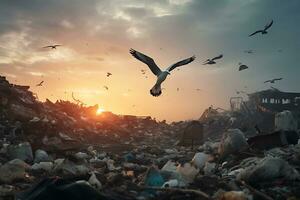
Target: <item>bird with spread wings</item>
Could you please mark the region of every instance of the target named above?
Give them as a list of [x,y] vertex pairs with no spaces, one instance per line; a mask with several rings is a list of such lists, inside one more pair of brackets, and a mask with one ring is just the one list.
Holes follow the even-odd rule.
[[63,45],[56,44],[54,45],[50,45],[42,47],[44,48],[48,48],[55,49],[60,46],[61,46]]
[[161,95],[162,92],[161,85],[165,80],[172,70],[173,70],[178,67],[189,64],[190,63],[195,60],[196,57],[194,56],[188,58],[180,61],[169,66],[166,70],[162,71],[156,64],[152,58],[144,54],[133,49],[129,49],[131,50],[129,51],[131,55],[140,61],[144,63],[149,67],[153,74],[157,76],[157,80],[155,84],[150,91],[150,94],[154,96],[158,96]]
[[255,31],[255,32],[249,35],[249,37],[250,37],[259,33],[263,34],[267,34],[268,32],[267,31],[273,24],[273,19],[269,24],[265,25],[264,29]]
[[279,81],[283,79],[284,78],[276,78],[268,80],[267,80],[263,83],[268,83],[268,82],[273,84],[277,81]]
[[224,56],[222,54],[220,55],[215,57],[211,59],[207,59],[203,64],[203,65],[210,64],[208,65],[216,64],[215,60],[220,59]]
[[45,81],[42,81],[35,86],[39,87],[37,86],[42,86],[44,82]]

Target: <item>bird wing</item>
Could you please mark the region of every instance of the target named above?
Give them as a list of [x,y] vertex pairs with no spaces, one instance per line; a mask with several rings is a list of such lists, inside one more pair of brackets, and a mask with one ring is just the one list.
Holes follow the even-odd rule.
[[195,60],[195,58],[197,57],[193,56],[192,57],[182,60],[174,64],[167,68],[167,72],[168,70],[169,72],[176,68],[177,67],[185,65],[190,63]]
[[54,47],[52,45],[48,45],[48,46],[41,47],[43,48],[47,48]]
[[273,24],[273,20],[268,24],[264,27],[264,29],[265,31],[270,28]]
[[264,81],[264,83],[267,83],[272,81],[270,80],[266,80],[268,81]]
[[248,66],[244,65],[240,65],[239,67],[239,71],[246,70],[244,69],[250,68]]
[[253,33],[248,36],[250,37],[258,33],[262,32],[262,30],[257,30],[259,31],[256,31]]
[[161,73],[161,70],[160,69],[156,64],[152,58],[145,55],[144,54],[133,49],[130,49],[129,53],[133,55],[132,56],[144,63],[147,64],[151,71],[157,76]]
[[275,78],[274,81],[278,81],[284,79],[282,78]]
[[220,59],[224,56],[222,54],[218,56],[211,59],[213,61],[219,59]]

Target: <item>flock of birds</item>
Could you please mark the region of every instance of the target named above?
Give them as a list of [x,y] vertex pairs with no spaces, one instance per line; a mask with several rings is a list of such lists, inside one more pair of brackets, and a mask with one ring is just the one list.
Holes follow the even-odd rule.
[[[130,54],[137,59],[142,62],[146,64],[152,72],[157,78],[156,82],[152,88],[150,90],[150,94],[154,96],[159,96],[162,92],[161,85],[166,79],[169,74],[170,76],[170,72],[176,68],[181,66],[186,65],[194,61],[196,57],[194,56],[188,58],[180,61],[171,65],[164,70],[162,71],[157,65],[152,58],[140,52],[133,49],[130,49]],[[273,25],[273,19],[271,22],[267,24],[264,28],[256,31],[249,35],[249,37],[253,36],[259,33],[263,34],[263,35],[268,33],[268,29]],[[218,60],[223,58],[223,54],[221,54],[217,56],[206,60],[203,64],[204,65],[212,65],[216,64]],[[241,71],[245,70],[249,68],[247,65],[241,63],[237,64],[239,65],[238,70]],[[269,80],[268,80],[263,83],[274,83],[278,81],[282,80],[282,78],[277,78]],[[252,50],[247,50],[246,49],[245,53],[251,54],[255,52]],[[243,91],[237,91],[238,94],[243,93]],[[145,70],[141,70],[143,75],[144,73],[145,75]],[[200,88],[195,90],[200,91]],[[177,88],[177,91],[179,91],[179,88]]]
[[[186,65],[192,62],[196,59],[195,55],[177,62],[171,65],[163,70],[157,66],[154,60],[150,57],[134,49],[130,49],[129,52],[133,57],[147,65],[151,71],[157,78],[157,79],[154,85],[150,90],[151,95],[156,97],[161,95],[164,88],[161,87],[162,84],[174,69],[180,70],[177,68]],[[257,34],[261,33],[262,35],[267,34],[269,30],[273,24],[273,19],[271,22],[265,25],[263,29],[258,30],[250,34],[249,37],[251,37]],[[223,53],[215,57],[211,58],[204,61],[203,65],[213,65],[217,63],[217,60],[223,59]],[[242,71],[249,68],[246,64],[238,63],[238,71]],[[282,78],[276,78],[267,80],[263,83],[270,83],[274,84],[275,82],[284,79]],[[56,48],[63,45],[58,44],[54,44],[56,45],[51,45],[45,46],[42,48],[58,49]],[[252,50],[246,50],[243,52],[251,54],[255,52]],[[146,70],[141,69],[142,74],[145,75],[145,78],[149,78],[146,75]],[[113,73],[107,72],[106,77],[111,77]],[[35,86],[42,86],[45,81],[41,81],[41,82]],[[236,91],[237,94],[246,93],[243,91]],[[105,85],[102,87],[106,90],[110,89]],[[196,91],[201,91],[201,89],[197,88]],[[179,88],[176,89],[179,91]],[[162,50],[162,48],[159,49]]]

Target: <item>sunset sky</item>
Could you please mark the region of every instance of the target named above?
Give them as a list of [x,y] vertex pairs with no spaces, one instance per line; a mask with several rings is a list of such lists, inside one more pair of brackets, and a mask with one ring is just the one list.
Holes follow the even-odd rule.
[[[300,54],[300,0],[131,0],[0,0],[0,73],[13,83],[31,86],[31,90],[43,101],[47,98],[51,100],[62,99],[72,100],[71,93],[74,92],[75,97],[90,105],[97,104],[105,110],[120,114],[149,115],[161,120],[165,119],[169,121],[199,118],[205,108],[211,105],[218,107],[229,108],[229,98],[236,95],[236,90],[243,90],[250,93],[273,86],[284,91],[300,91],[300,68],[298,61]],[[182,67],[180,71],[174,70],[163,84],[163,94],[158,97],[151,96],[149,91],[157,80],[147,66],[134,58],[128,52],[131,47],[152,57],[162,69],[181,59],[196,55],[196,60],[190,64]],[[274,23],[266,35],[259,34],[248,38],[250,33],[262,28],[273,19]],[[205,60],[222,54],[225,56],[215,65],[201,65]],[[282,76],[283,80],[272,85],[262,83],[266,80]],[[47,49],[41,47],[53,44],[63,44],[55,50]],[[248,65],[249,69],[238,72],[238,62]],[[254,54],[248,54],[243,51],[252,49]],[[34,86],[43,80],[43,87]],[[141,73],[141,69],[145,69],[147,78]],[[112,72],[112,76],[106,78],[106,72]],[[102,86],[109,86],[108,91]]]

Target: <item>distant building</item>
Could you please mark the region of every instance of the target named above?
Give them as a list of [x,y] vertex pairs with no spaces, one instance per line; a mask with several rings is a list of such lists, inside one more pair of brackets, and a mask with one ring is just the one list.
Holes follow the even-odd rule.
[[285,111],[291,111],[297,122],[297,126],[300,127],[300,93],[284,92],[274,88],[267,90],[261,91],[250,94],[248,94],[249,100],[247,103],[247,107],[251,110],[256,112],[261,113],[260,117],[255,116],[259,122],[257,123],[259,127],[263,130],[267,130],[269,131],[275,129],[275,117],[277,113]]
[[284,92],[281,91],[276,89],[268,89],[270,90],[266,90],[254,93],[248,95],[249,97],[249,103],[253,103],[255,107],[259,110],[264,111],[275,112],[273,113],[281,112],[285,110],[296,111],[300,111],[300,93]]

